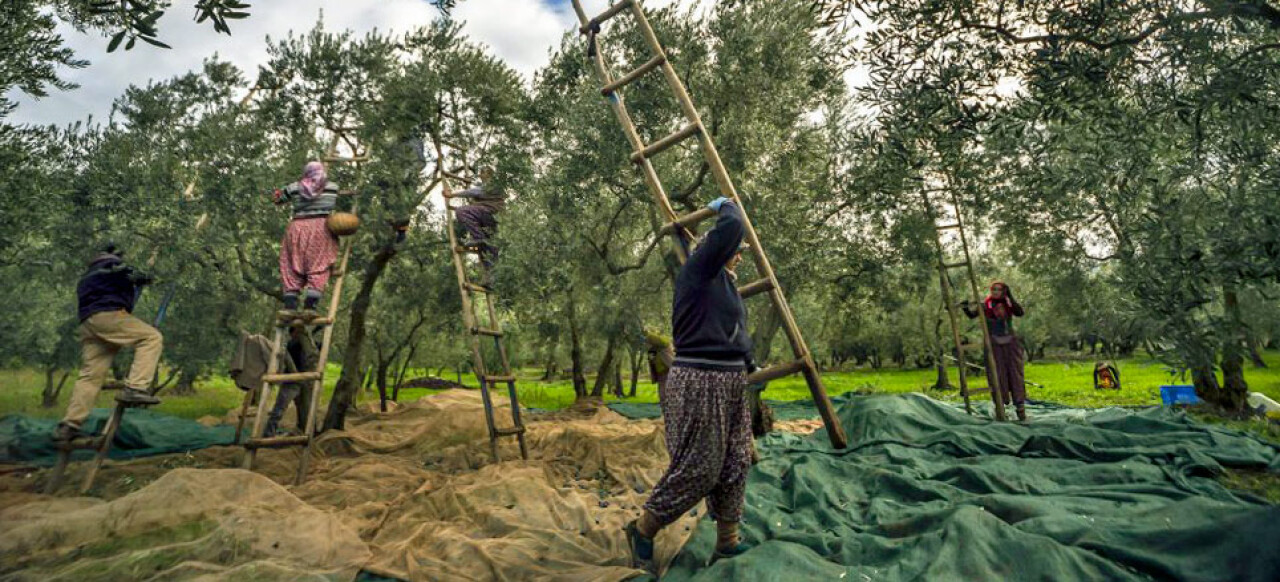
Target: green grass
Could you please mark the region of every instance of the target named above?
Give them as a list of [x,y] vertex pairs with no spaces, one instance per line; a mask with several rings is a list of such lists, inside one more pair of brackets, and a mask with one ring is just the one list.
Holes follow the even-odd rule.
[[[1028,385],[1030,398],[1081,407],[1093,407],[1113,405],[1151,405],[1160,403],[1159,385],[1185,382],[1170,375],[1163,365],[1147,358],[1137,357],[1118,362],[1124,388],[1118,391],[1094,390],[1092,386],[1093,362],[1032,362],[1025,367],[1027,380],[1039,385]],[[934,370],[905,370],[885,368],[878,370],[865,369],[824,373],[823,377],[828,393],[834,396],[852,391],[866,391],[882,393],[928,392],[938,399],[959,401],[958,391],[932,392],[928,389],[936,379]],[[162,395],[164,402],[155,409],[161,412],[194,419],[209,415],[220,417],[241,402],[243,395],[226,376],[216,376],[198,383],[196,394],[189,396]],[[56,408],[41,408],[39,395],[44,381],[41,374],[28,370],[0,370],[0,413],[19,413],[48,418],[61,416],[75,378],[69,379]],[[573,404],[574,396],[570,380],[540,381],[540,370],[523,368],[517,372],[521,403],[525,406],[544,409],[560,409]],[[1251,388],[1280,401],[1280,351],[1264,354],[1269,368],[1247,367],[1245,374]],[[771,382],[764,396],[772,400],[801,400],[811,398],[803,377],[798,375]],[[655,384],[643,381],[638,384],[637,396],[626,400],[637,402],[657,402],[657,393]],[[400,396],[401,401],[410,401],[438,391],[426,389],[403,389]],[[330,365],[326,377],[326,395],[331,392],[341,370],[337,365]],[[105,391],[99,396],[98,407],[108,407],[113,393]],[[359,401],[377,400],[376,390],[359,393]],[[985,387],[985,377],[970,375],[971,386]],[[408,378],[426,374],[426,370],[414,370]],[[474,385],[474,377],[463,375],[464,383]],[[445,371],[444,378],[457,378],[453,371]],[[951,383],[956,384],[955,369],[950,369]],[[606,402],[617,399],[608,394]]]

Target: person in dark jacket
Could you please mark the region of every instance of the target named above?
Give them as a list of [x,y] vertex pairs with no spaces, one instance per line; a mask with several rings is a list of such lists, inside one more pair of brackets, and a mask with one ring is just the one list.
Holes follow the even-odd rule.
[[[298,431],[305,434],[314,382],[290,382],[282,384],[279,389],[276,400],[268,416],[263,433],[264,438],[276,436],[280,433],[279,425],[290,403],[295,405]],[[287,355],[292,365],[293,371],[302,372],[314,371],[318,363],[319,355],[314,338],[304,325],[293,325],[290,329],[290,339],[286,346]]]
[[461,245],[468,247],[479,247],[481,261],[487,269],[491,269],[498,257],[498,250],[488,239],[497,231],[496,215],[505,209],[505,193],[493,185],[493,171],[489,167],[480,171],[480,185],[455,193],[454,197],[470,199],[472,202],[457,208],[454,212],[458,222],[465,230],[468,236]]
[[1025,410],[1026,393],[1024,377],[1024,362],[1022,349],[1014,332],[1013,318],[1024,316],[1023,307],[1017,302],[1007,284],[996,280],[990,287],[990,292],[979,309],[967,302],[962,306],[967,316],[972,319],[982,313],[989,332],[995,369],[988,368],[987,373],[989,385],[999,385],[999,396],[993,390],[992,399],[1000,397],[1005,405],[1015,404],[1017,417],[1021,421],[1026,421],[1027,417]]
[[145,405],[158,404],[159,400],[147,392],[154,377],[163,346],[161,332],[131,314],[141,287],[151,283],[152,278],[123,263],[122,254],[114,245],[108,245],[106,249],[91,260],[77,287],[79,325],[78,332],[82,350],[82,366],[65,415],[55,430],[54,440],[67,441],[79,436],[81,426],[90,413],[116,354],[122,348],[132,347],[136,350],[125,388],[116,396],[117,401]]
[[734,270],[740,259],[745,226],[740,208],[728,198],[718,198],[708,206],[719,213],[716,225],[696,248],[676,276],[673,309],[674,359],[660,399],[670,464],[645,503],[642,516],[625,527],[635,566],[656,574],[653,539],[659,531],[706,498],[710,515],[717,523],[716,558],[735,556],[749,549],[740,540],[737,529],[742,517],[747,472],[750,466],[752,449],[749,413],[745,393],[747,372],[751,365],[752,344],[746,323],[746,310],[736,288]]

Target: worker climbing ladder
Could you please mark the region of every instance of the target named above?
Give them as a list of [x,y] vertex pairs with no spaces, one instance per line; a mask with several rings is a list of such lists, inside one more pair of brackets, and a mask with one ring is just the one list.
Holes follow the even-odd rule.
[[[972,414],[971,395],[975,393],[990,392],[995,408],[996,419],[1002,421],[1007,419],[996,374],[988,374],[989,387],[984,389],[973,389],[968,386],[968,364],[966,354],[973,344],[962,343],[961,324],[959,313],[959,304],[954,300],[955,292],[950,274],[953,269],[964,269],[969,283],[971,304],[977,304],[981,299],[970,252],[958,195],[954,189],[948,189],[949,195],[941,200],[944,210],[940,213],[926,186],[921,192],[922,200],[934,229],[942,300],[947,312],[955,347],[960,391],[967,413]],[[987,362],[987,371],[996,369],[989,330],[984,319],[980,325]],[[949,261],[945,237],[950,232],[955,232],[955,246],[958,246],[959,257]],[[947,221],[953,218],[955,222],[939,222],[940,218]]]
[[[245,448],[242,467],[252,471],[258,450],[270,448],[301,447],[299,463],[294,484],[301,484],[305,479],[309,465],[312,445],[316,436],[318,404],[323,393],[325,374],[333,336],[333,328],[343,288],[354,237],[345,237],[341,249],[341,260],[332,274],[335,280],[329,300],[328,310],[324,316],[306,319],[294,312],[282,311],[274,317],[274,337],[267,371],[257,389],[245,395],[236,434],[238,444],[245,416],[254,397],[258,398],[258,408],[250,438],[239,444]],[[273,401],[271,387],[278,389],[284,383],[310,383],[311,389],[303,434],[296,436],[263,436],[262,432],[269,407]],[[315,369],[308,371],[281,372],[279,365],[284,351],[284,338],[290,326],[323,326],[323,336]],[[356,166],[358,185],[360,164],[368,160],[368,155],[349,134],[356,128],[336,128],[324,159],[325,164],[352,164]],[[346,144],[353,154],[347,158],[339,155],[339,144]]]
[[[588,55],[593,58],[598,77],[604,84],[601,92],[609,101],[634,151],[630,160],[638,165],[659,211],[667,222],[661,232],[680,238],[685,230],[717,214],[705,208],[678,218],[650,160],[658,154],[691,137],[698,137],[705,161],[723,196],[733,200],[743,209],[746,242],[750,249],[757,271],[764,277],[738,288],[743,299],[766,293],[781,319],[794,356],[792,361],[755,372],[748,377],[749,384],[761,383],[798,373],[803,373],[831,442],[837,449],[846,447],[846,437],[823,385],[815,362],[796,323],[784,293],[711,138],[675,69],[671,65],[638,0],[620,0],[598,16],[588,19],[579,0],[573,0],[573,6],[581,23],[580,32],[588,36]],[[681,129],[651,144],[644,144],[619,93],[626,86],[649,73],[660,69],[680,105],[687,122]],[[632,71],[615,80],[596,41],[603,23],[629,9],[653,57]],[[686,257],[682,244],[677,240],[676,253],[682,264]]]
[[[498,300],[489,267],[482,259],[476,261],[482,274],[482,285],[471,281],[467,275],[467,255],[482,253],[484,243],[465,246],[459,242],[455,228],[456,212],[462,206],[454,205],[455,196],[451,181],[456,180],[465,185],[471,181],[465,174],[461,175],[446,170],[444,148],[437,139],[434,144],[437,156],[437,178],[441,186],[446,210],[446,229],[460,293],[464,326],[472,355],[474,372],[480,386],[487,426],[491,452],[495,462],[500,461],[498,450],[498,438],[513,436],[517,438],[522,458],[529,459],[516,386],[516,378],[511,368],[503,340],[504,335],[495,304]],[[506,384],[510,401],[512,424],[509,428],[496,426],[492,392],[500,384]],[[484,358],[481,337],[491,337],[497,357],[498,374],[491,374]],[[488,323],[481,322],[476,306],[477,297],[483,297]],[[465,152],[460,152],[463,159],[456,172],[469,172]]]

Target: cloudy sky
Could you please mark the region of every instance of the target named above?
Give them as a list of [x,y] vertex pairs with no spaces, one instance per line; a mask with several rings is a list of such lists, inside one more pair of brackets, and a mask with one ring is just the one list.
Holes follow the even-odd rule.
[[[177,0],[174,7],[159,21],[160,39],[173,46],[172,50],[159,49],[141,43],[131,51],[104,52],[109,39],[97,34],[81,34],[68,27],[61,31],[78,57],[92,62],[87,68],[62,72],[63,78],[81,85],[79,89],[54,93],[38,101],[17,93],[20,104],[11,121],[18,123],[65,124],[92,116],[96,120],[105,120],[113,100],[130,84],[145,85],[148,80],[169,78],[200,66],[202,60],[215,54],[253,75],[258,65],[266,61],[266,38],[280,39],[290,31],[306,32],[322,17],[328,30],[348,29],[360,34],[374,29],[398,33],[425,25],[440,15],[427,0],[250,0],[252,16],[247,20],[231,21],[232,36],[214,33],[209,23],[194,24],[191,0]],[[550,49],[559,43],[561,36],[578,25],[569,0],[461,0],[453,16],[466,24],[463,31],[527,77],[547,62]],[[710,4],[710,0],[646,0],[645,7],[654,8],[678,2],[685,6]],[[582,0],[588,15],[599,13],[610,3],[606,0]]]

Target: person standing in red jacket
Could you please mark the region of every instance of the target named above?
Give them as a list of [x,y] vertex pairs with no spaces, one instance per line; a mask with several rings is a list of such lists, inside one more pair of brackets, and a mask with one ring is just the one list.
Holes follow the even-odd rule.
[[[1014,404],[1019,421],[1026,421],[1027,417],[1025,410],[1026,393],[1024,374],[1024,359],[1021,345],[1014,332],[1013,318],[1024,316],[1024,309],[1017,301],[1008,285],[1000,281],[991,283],[989,295],[982,302],[981,311],[989,332],[995,365],[994,371],[988,366],[987,373],[989,385],[999,384],[999,394],[992,393],[993,400],[999,396],[1006,406]],[[976,318],[980,311],[967,301],[962,307],[969,319]]]

